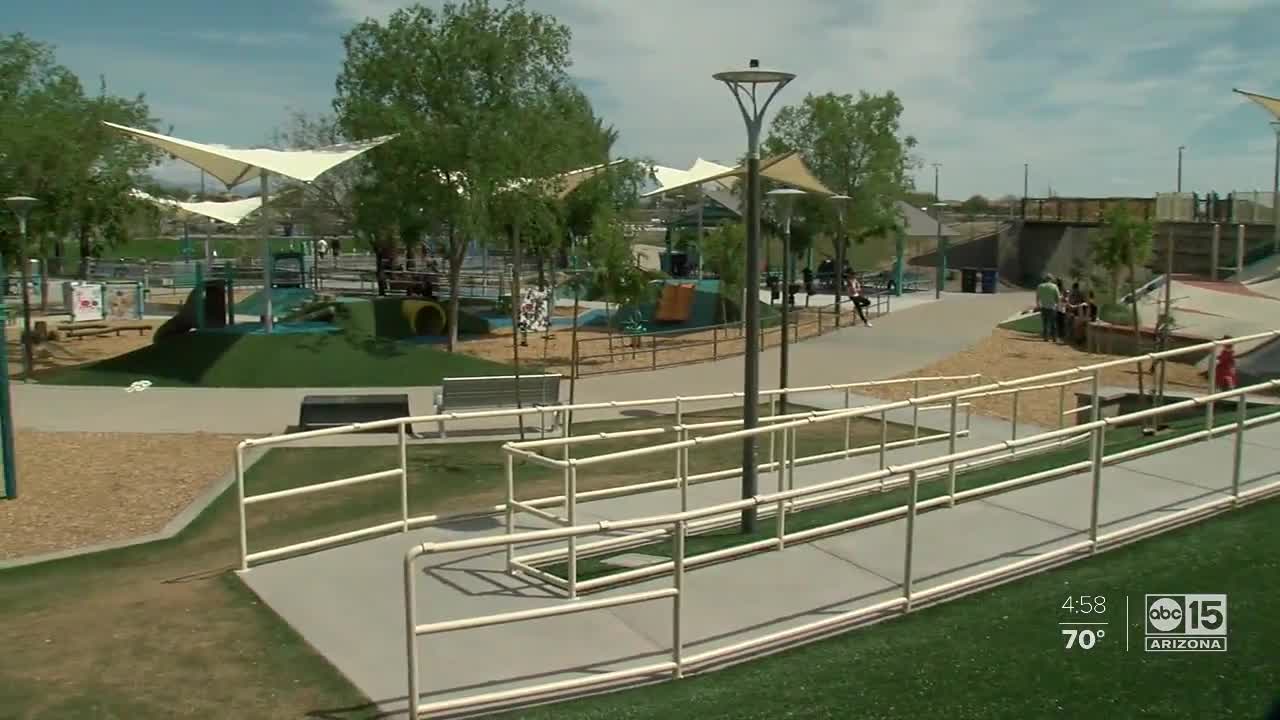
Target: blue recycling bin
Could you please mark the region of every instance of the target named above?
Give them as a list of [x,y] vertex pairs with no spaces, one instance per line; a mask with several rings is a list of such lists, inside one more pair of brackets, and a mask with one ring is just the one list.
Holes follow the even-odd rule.
[[987,294],[996,294],[998,285],[998,271],[993,269],[986,269],[981,271],[981,279],[982,293]]

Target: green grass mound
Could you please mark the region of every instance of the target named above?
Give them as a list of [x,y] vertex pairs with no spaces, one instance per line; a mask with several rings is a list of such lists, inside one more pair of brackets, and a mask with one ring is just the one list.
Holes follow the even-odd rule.
[[506,374],[511,370],[505,365],[432,347],[348,333],[331,334],[249,335],[190,333],[136,350],[126,354],[83,366],[48,371],[37,375],[39,381],[52,384],[126,387],[136,380],[149,380],[157,387],[388,387],[438,385],[443,377]]

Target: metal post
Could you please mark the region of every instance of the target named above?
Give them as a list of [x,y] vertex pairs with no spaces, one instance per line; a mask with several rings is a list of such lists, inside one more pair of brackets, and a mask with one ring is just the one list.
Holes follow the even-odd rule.
[[[506,491],[505,516],[506,532],[508,536],[515,534],[514,479],[514,457],[510,454],[506,454],[505,461]],[[506,547],[506,566],[508,573],[514,573],[514,546],[509,543]]]
[[682,610],[683,606],[686,523],[683,519],[674,523],[673,540],[673,585],[676,591],[673,597],[673,626],[672,660],[675,665],[674,675],[677,680],[683,676],[682,657],[683,652],[682,632]]
[[919,395],[919,380],[915,380],[913,383],[912,400],[913,398],[912,409],[913,443],[918,445],[919,437],[919,406],[914,401]]
[[[887,426],[887,412],[883,409],[880,414],[880,430],[879,457],[879,467],[882,471],[886,466]],[[881,485],[883,487],[884,481],[882,478]]]
[[206,305],[205,301],[204,262],[197,261],[194,271],[192,292],[194,296],[197,329],[201,330],[205,329],[206,323]]
[[910,486],[908,509],[906,520],[906,530],[903,587],[904,591],[905,607],[907,611],[911,611],[912,595],[912,569],[914,537],[914,533],[917,510],[918,488],[918,474],[917,470],[910,470],[909,475],[909,488]]
[[781,434],[781,454],[776,464],[777,492],[783,492],[785,487],[785,471],[788,454],[788,433],[784,430],[775,430],[770,433],[771,441],[774,436]]
[[[689,449],[687,446],[680,448],[677,460],[679,471],[680,502],[681,512],[688,512],[689,458]],[[688,430],[682,427],[680,433],[680,440],[684,441],[688,440]]]
[[1220,253],[1221,231],[1221,225],[1218,223],[1214,223],[1212,228],[1211,247],[1210,255],[1211,259],[1210,276],[1211,280],[1216,281],[1219,279],[1219,267],[1220,263],[1219,258]]
[[[577,599],[577,535],[568,537],[568,591],[570,599]],[[567,495],[568,505],[568,526],[576,526],[577,465],[572,463],[568,467],[569,477],[569,487]]]
[[1059,386],[1058,413],[1058,424],[1059,430],[1065,426],[1065,404],[1066,390],[1067,386],[1064,384]]
[[1247,405],[1245,396],[1243,393],[1237,397],[1237,419],[1235,431],[1235,439],[1233,452],[1232,489],[1233,504],[1238,505],[1239,501],[1242,464],[1242,456],[1244,440],[1245,423],[1247,418]]
[[1273,241],[1273,252],[1280,253],[1280,122],[1273,122],[1272,125],[1276,133],[1275,157],[1273,175],[1272,207]]
[[[957,433],[958,396],[953,396],[950,405],[950,425],[948,455],[956,454]],[[949,506],[954,508],[956,489],[956,463],[953,458],[948,464],[948,484]]]
[[[1217,391],[1216,384],[1217,362],[1218,349],[1216,342],[1210,352],[1208,371],[1208,395],[1214,395]],[[1206,405],[1206,430],[1212,431],[1214,425],[1214,420],[1215,402],[1208,402]]]
[[[682,401],[681,397],[677,396],[674,402],[676,426],[682,429],[680,431],[681,440],[685,439],[685,433],[683,429],[683,414]],[[682,463],[682,456],[679,449],[676,454],[676,468],[675,466],[676,477],[681,477],[682,473],[681,467]]]
[[[243,448],[238,445],[235,450],[234,468],[235,468],[237,492],[237,508],[239,523],[238,533],[240,556],[240,571],[244,572],[249,569],[247,557],[248,553],[247,544],[247,531],[245,501],[245,488]],[[9,456],[6,452],[5,461],[9,461]]]
[[795,470],[798,452],[797,451],[798,446],[797,429],[793,427],[789,430],[790,438],[788,442],[789,457],[787,477],[788,490],[793,490],[795,487]]
[[1246,241],[1246,227],[1244,223],[1237,224],[1236,253],[1236,274],[1243,273],[1244,268]]
[[[786,468],[790,457],[789,444],[793,439],[787,430],[781,430],[782,455],[777,468],[777,493],[785,492]],[[778,500],[776,507],[776,523],[775,527],[776,544],[778,551],[785,548],[785,500]]]
[[1105,457],[1105,425],[1100,425],[1093,431],[1092,444],[1092,483],[1090,533],[1091,551],[1097,553],[1097,546],[1099,526],[1100,497],[1102,473]]
[[1012,395],[1012,410],[1011,433],[1011,439],[1016,440],[1018,436],[1018,426],[1020,399],[1020,390],[1015,389]]
[[[777,433],[771,432],[769,435],[769,465],[773,466],[777,461],[775,449]],[[771,418],[777,417],[776,404],[777,396],[770,393],[769,413]]]
[[[780,350],[780,378],[779,387],[783,392],[780,398],[781,414],[787,415],[787,397],[786,392],[789,382],[788,372],[789,368],[789,352],[790,339],[788,334],[791,318],[791,268],[790,219],[790,208],[783,211],[788,214],[784,221],[783,238],[783,274],[782,283],[783,287],[781,317]],[[789,197],[783,202],[790,203]]]
[[419,663],[417,643],[415,564],[414,559],[406,555],[404,562],[404,596],[406,627],[408,688],[407,701],[408,717],[415,720],[418,716],[419,682]]
[[261,246],[263,263],[264,331],[268,334],[272,333],[274,325],[272,295],[272,260],[270,244],[271,226],[272,222],[269,203],[270,189],[269,173],[263,171],[260,175],[260,192],[262,203],[259,213],[261,223],[262,235]]
[[[4,498],[14,499],[18,496],[16,468],[16,458],[14,452],[13,417],[9,374],[7,371],[0,375],[0,461],[3,465]],[[0,333],[7,325],[7,307],[0,292]],[[0,343],[0,367],[8,368],[7,343]],[[0,284],[4,284],[7,278],[2,259],[0,257]]]
[[409,519],[408,480],[407,449],[406,424],[402,422],[398,427],[398,441],[399,463],[401,474],[401,501],[403,532],[408,532],[410,528]]
[[[845,457],[848,457],[851,449],[851,435],[852,417],[846,417],[845,422],[845,436],[844,441]],[[851,388],[845,388],[845,394],[844,407],[846,410],[851,408]]]
[[[746,268],[744,284],[747,295],[744,299],[744,321],[746,326],[744,356],[744,388],[743,429],[751,429],[757,426],[759,384],[760,322],[757,298],[759,284],[760,196],[759,124],[752,124],[749,133],[747,172],[747,233],[745,254]],[[743,499],[757,495],[756,452],[755,435],[748,435],[743,439],[741,493]],[[757,520],[757,509],[753,506],[741,510],[741,525],[743,534],[754,533]]]

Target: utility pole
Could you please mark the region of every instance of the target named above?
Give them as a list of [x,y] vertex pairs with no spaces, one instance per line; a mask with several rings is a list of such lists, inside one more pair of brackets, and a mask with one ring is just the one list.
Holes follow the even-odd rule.
[[1273,242],[1273,252],[1280,252],[1280,122],[1273,122],[1272,125],[1275,130],[1276,135],[1275,158],[1274,165],[1272,202]]
[[1176,187],[1176,192],[1180,194],[1182,191],[1182,179],[1183,157],[1183,153],[1186,148],[1185,146],[1178,146],[1177,178]]
[[1024,163],[1024,190],[1022,198],[1022,215],[1025,219],[1027,201],[1029,193],[1029,163]]

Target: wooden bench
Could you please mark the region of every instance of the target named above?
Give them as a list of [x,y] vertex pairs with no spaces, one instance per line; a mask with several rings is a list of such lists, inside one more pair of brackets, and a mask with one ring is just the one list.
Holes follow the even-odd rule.
[[[516,376],[485,376],[444,378],[440,389],[436,392],[434,400],[434,414],[469,410],[517,407]],[[559,389],[562,376],[558,374],[542,375],[520,375],[519,380],[519,406],[534,408],[559,405]],[[437,424],[440,438],[447,438],[445,421],[441,419]],[[553,413],[551,429],[555,429],[559,421],[558,415]],[[542,433],[548,429],[544,425]]]
[[[299,427],[304,430],[336,427],[358,423],[410,417],[408,394],[371,394],[367,395],[308,395],[303,398],[300,409]],[[374,431],[381,432],[398,432],[398,426],[392,426]],[[412,434],[412,427],[406,424],[406,433]]]
[[76,338],[103,336],[114,333],[117,337],[124,331],[136,330],[140,336],[152,329],[150,325],[136,324],[108,326],[96,324],[92,325],[83,325],[62,330],[63,335],[69,339]]

